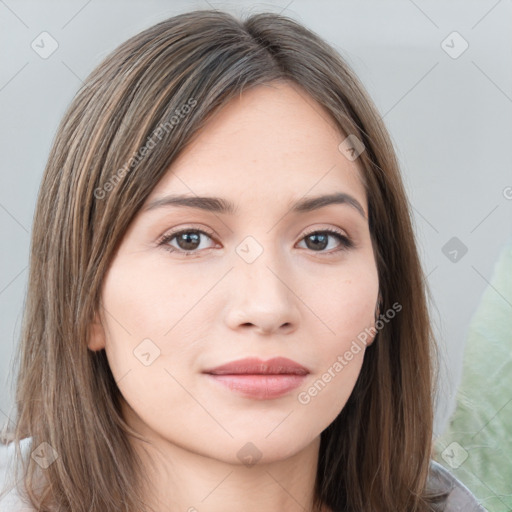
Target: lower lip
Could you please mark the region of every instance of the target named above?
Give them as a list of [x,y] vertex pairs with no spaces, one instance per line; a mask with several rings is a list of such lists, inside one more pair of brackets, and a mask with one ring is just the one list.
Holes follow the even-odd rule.
[[211,378],[232,390],[241,394],[247,397],[263,400],[277,398],[286,394],[298,387],[304,382],[306,375],[286,374],[275,374],[271,375],[267,374],[228,374],[220,375],[208,374]]

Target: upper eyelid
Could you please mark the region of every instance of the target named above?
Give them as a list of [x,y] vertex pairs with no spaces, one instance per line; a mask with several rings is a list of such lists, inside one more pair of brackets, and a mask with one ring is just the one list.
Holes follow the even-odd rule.
[[343,234],[348,237],[349,237],[349,235],[346,230],[342,228],[332,227],[327,227],[321,228],[315,227],[310,229],[306,229],[302,235],[303,237],[316,232],[333,232],[339,234]]

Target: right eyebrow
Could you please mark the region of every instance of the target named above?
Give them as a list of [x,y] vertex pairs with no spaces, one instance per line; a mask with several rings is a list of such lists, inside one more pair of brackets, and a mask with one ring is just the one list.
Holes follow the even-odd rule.
[[236,206],[231,202],[222,198],[212,197],[205,197],[181,195],[168,195],[163,197],[155,199],[144,208],[144,211],[150,211],[159,208],[171,206],[186,207],[200,209],[211,212],[217,213],[236,214]]

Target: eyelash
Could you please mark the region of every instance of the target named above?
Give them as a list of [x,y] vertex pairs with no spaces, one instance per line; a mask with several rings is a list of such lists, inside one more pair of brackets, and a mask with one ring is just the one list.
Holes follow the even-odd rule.
[[[207,230],[192,228],[186,228],[178,231],[172,232],[165,235],[157,242],[157,245],[162,247],[165,250],[172,253],[179,253],[186,256],[189,256],[201,252],[197,250],[188,251],[169,246],[169,242],[181,234],[186,233],[204,234],[213,239],[214,233]],[[319,251],[312,251],[326,256],[327,257],[335,255],[340,251],[348,250],[355,247],[355,245],[350,238],[349,238],[340,231],[330,228],[328,229],[312,230],[304,234],[300,241],[313,234],[327,234],[333,236],[338,239],[340,243],[340,247],[329,252]]]

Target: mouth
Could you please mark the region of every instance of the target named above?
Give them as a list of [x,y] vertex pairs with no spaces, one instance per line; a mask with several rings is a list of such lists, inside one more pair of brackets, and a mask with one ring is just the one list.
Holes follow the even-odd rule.
[[222,385],[230,390],[248,398],[263,400],[274,399],[285,395],[302,384],[309,373],[308,369],[292,360],[280,356],[266,361],[255,358],[248,358],[231,362],[202,372],[217,383]]

